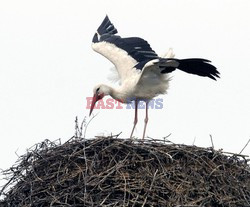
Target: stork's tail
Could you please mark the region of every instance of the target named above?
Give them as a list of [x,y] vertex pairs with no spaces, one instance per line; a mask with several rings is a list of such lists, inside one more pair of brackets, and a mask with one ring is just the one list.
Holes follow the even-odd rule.
[[177,62],[179,62],[179,66],[177,68],[185,72],[211,78],[211,79],[216,80],[216,78],[219,78],[219,74],[221,74],[217,71],[216,67],[209,63],[211,62],[211,61],[204,59],[197,58],[193,58],[191,59],[182,59]]

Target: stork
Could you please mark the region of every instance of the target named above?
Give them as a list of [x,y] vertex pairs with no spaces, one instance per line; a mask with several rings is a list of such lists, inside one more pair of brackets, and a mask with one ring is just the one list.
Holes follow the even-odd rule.
[[133,37],[123,38],[117,35],[118,31],[111,22],[107,15],[93,36],[92,45],[93,50],[101,54],[113,63],[117,71],[120,81],[118,88],[114,88],[105,84],[100,84],[94,87],[93,91],[94,95],[93,97],[89,115],[91,115],[96,102],[103,98],[105,96],[109,95],[113,98],[123,103],[130,103],[134,100],[135,108],[134,123],[130,137],[132,138],[138,119],[137,113],[139,101],[145,101],[146,111],[143,134],[142,138],[144,139],[148,120],[148,104],[151,99],[161,94],[165,94],[168,88],[169,82],[169,73],[170,73],[177,69],[188,73],[210,78],[214,80],[220,76],[215,66],[211,65],[209,60],[199,58],[179,59],[175,59],[171,49],[165,57],[158,56],[154,50],[150,46],[146,40],[138,37]]

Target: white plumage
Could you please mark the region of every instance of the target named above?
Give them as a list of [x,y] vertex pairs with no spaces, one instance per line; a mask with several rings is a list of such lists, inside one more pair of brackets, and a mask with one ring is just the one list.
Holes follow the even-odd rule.
[[97,101],[108,95],[117,100],[124,103],[128,103],[135,100],[135,114],[134,125],[131,134],[132,138],[137,121],[137,108],[138,102],[142,100],[146,102],[146,113],[144,130],[143,135],[143,139],[145,136],[146,128],[148,120],[148,102],[153,98],[160,94],[165,94],[168,88],[169,80],[168,74],[176,69],[179,69],[185,72],[202,76],[208,77],[215,80],[219,77],[219,73],[215,67],[211,65],[209,60],[197,58],[185,59],[175,59],[171,48],[164,56],[160,57],[155,53],[147,42],[147,41],[137,37],[123,38],[117,35],[117,31],[113,24],[112,24],[107,15],[97,30],[93,38],[92,49],[99,53],[111,61],[114,65],[117,71],[120,83],[116,89],[104,84],[100,84],[95,87],[93,91],[94,94],[90,111],[91,114]]

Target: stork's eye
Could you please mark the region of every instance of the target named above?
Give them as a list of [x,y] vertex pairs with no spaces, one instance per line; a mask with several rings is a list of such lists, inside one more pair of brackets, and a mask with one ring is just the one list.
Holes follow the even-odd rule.
[[100,89],[100,87],[96,89],[96,91],[97,93]]

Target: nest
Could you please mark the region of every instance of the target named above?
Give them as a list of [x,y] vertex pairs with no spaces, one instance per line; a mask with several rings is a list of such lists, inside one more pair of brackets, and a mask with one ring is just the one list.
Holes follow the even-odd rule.
[[46,140],[30,149],[25,155],[21,156],[15,165],[2,173],[8,178],[8,182],[0,192],[5,198],[0,202],[0,206],[33,206],[37,207],[44,206],[72,206],[76,207],[89,206],[141,206],[219,206],[250,206],[250,169],[247,161],[243,155],[227,155],[223,152],[208,148],[175,144],[161,140],[147,139],[143,141],[139,140],[123,139],[112,136],[92,139],[74,138],[63,144]]

